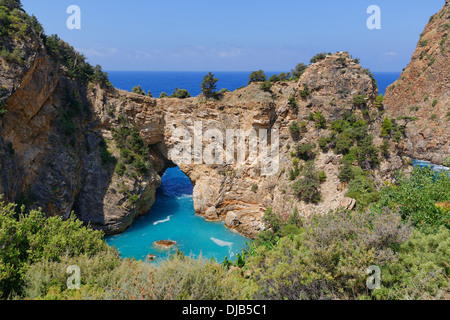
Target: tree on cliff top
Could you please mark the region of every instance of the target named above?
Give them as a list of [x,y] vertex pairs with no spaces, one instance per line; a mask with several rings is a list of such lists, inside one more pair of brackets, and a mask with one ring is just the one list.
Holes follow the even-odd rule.
[[267,80],[267,76],[265,74],[263,70],[253,71],[249,76],[249,79],[248,84],[250,84],[253,82],[263,82]]
[[20,0],[0,0],[0,6],[4,6],[6,7],[10,10],[12,10],[16,8],[18,9],[22,9],[22,5]]
[[292,74],[292,76],[299,79],[304,72],[305,72],[308,67],[303,63],[300,63],[295,67],[296,68],[291,70]]
[[215,95],[216,85],[217,81],[218,83],[218,79],[216,78],[214,78],[214,73],[213,75],[210,71],[203,79],[203,81],[201,84],[201,88],[202,92],[206,98],[209,98],[214,96]]

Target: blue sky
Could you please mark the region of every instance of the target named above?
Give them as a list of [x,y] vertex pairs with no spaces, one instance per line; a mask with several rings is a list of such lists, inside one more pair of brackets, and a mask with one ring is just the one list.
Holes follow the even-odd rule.
[[[288,71],[300,62],[307,63],[312,56],[319,52],[347,51],[352,55],[361,59],[361,64],[375,72],[386,71],[400,72],[409,62],[419,37],[430,17],[442,8],[445,0],[324,0],[320,1],[292,0],[229,0],[225,1],[203,0],[168,0],[164,1],[140,0],[128,1],[106,0],[22,0],[24,8],[29,14],[34,14],[43,25],[47,34],[55,33],[85,55],[92,64],[100,64],[106,70],[205,71],[250,71],[260,69],[268,71]],[[381,30],[369,30],[365,24],[370,15],[365,12],[369,5],[378,5],[381,9]],[[70,15],[65,12],[70,5],[78,5],[81,10],[81,30],[69,30],[66,26],[66,21]]]

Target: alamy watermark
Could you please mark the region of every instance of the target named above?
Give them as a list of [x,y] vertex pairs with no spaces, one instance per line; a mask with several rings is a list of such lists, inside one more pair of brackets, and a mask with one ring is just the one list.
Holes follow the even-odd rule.
[[367,279],[366,284],[368,289],[371,290],[377,289],[381,289],[381,270],[378,266],[374,265],[372,265],[367,268],[366,273],[366,274],[370,275]]
[[80,30],[81,28],[81,10],[79,6],[75,5],[71,5],[66,9],[67,14],[70,14],[66,22],[66,25],[69,30]]
[[373,30],[377,29],[377,30],[381,29],[381,10],[379,6],[375,5],[370,5],[367,9],[367,14],[371,14],[371,15],[367,20],[366,24],[368,29]]
[[67,280],[67,286],[69,290],[73,290],[77,289],[77,290],[81,289],[81,272],[79,267],[75,265],[71,265],[70,267],[69,265],[66,271],[70,275]]
[[202,121],[195,121],[193,131],[183,127],[177,128],[173,131],[171,141],[174,146],[170,149],[169,154],[170,159],[179,165],[205,164],[212,165],[246,165],[259,167],[261,175],[270,176],[277,174],[279,170],[280,149],[278,129],[251,129],[247,130],[237,129],[226,129],[224,134],[221,130],[212,128],[205,130]]

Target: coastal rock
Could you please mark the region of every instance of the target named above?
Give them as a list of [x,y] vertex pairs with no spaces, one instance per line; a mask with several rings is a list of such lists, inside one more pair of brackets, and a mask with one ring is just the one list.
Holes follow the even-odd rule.
[[442,164],[444,159],[450,155],[450,84],[449,80],[450,68],[449,60],[450,48],[449,32],[450,18],[450,5],[447,0],[445,6],[437,13],[431,17],[420,38],[415,51],[409,64],[403,71],[399,79],[386,90],[386,104],[389,117],[396,119],[402,125],[407,124],[406,129],[407,142],[403,149],[404,154],[416,159],[425,160],[438,164]]
[[150,254],[146,257],[146,261],[149,262],[154,260],[155,258],[156,260],[156,256],[154,254]]
[[227,213],[225,220],[225,225],[230,228],[236,228],[238,225],[239,227],[240,222],[236,213],[231,211]]
[[219,217],[216,211],[216,209],[215,207],[211,207],[207,209],[205,213],[205,218],[209,220],[217,220]]
[[153,243],[154,246],[160,249],[161,249],[165,250],[170,249],[176,245],[177,243],[175,241],[167,240],[161,240]]

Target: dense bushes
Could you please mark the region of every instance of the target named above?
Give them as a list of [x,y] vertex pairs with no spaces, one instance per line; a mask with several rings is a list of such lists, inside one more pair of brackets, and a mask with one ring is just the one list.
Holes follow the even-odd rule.
[[409,239],[411,227],[402,223],[399,215],[388,210],[376,215],[370,212],[360,213],[340,211],[321,217],[317,217],[312,220],[310,225],[299,230],[299,234],[292,237],[282,237],[274,247],[260,246],[255,249],[256,253],[248,257],[247,265],[252,271],[250,291],[252,298],[261,299],[353,299],[370,297],[371,293],[366,286],[366,269],[372,265],[382,266],[395,261],[400,245]]
[[29,40],[32,35],[38,37],[43,30],[42,26],[39,24],[34,16],[30,16],[21,9],[22,7],[20,1],[8,0],[0,0],[0,37],[8,37],[9,41],[5,39],[0,44],[0,57],[4,59],[8,62],[20,65],[24,64],[24,55],[19,47],[14,47],[13,43],[18,39],[25,41]]
[[310,64],[315,63],[326,58],[328,54],[326,53],[319,53],[317,54],[313,57],[310,59]]
[[374,206],[379,212],[383,207],[398,208],[403,218],[411,220],[416,228],[425,233],[436,233],[442,225],[450,230],[450,212],[449,208],[450,198],[450,178],[447,173],[438,173],[427,167],[424,168],[416,167],[409,177],[400,177],[396,184],[384,187],[380,191],[380,200]]
[[449,264],[450,258],[450,239],[448,229],[442,227],[436,234],[426,235],[417,231],[415,231],[409,241],[401,245],[398,251],[398,256],[396,260],[388,263],[381,267],[382,281],[381,289],[373,291],[373,296],[378,299],[391,300],[419,300],[442,299],[448,300],[450,297],[450,286],[449,282],[450,268]]
[[[24,297],[32,299],[65,300],[89,299],[102,300],[110,299],[129,300],[215,300],[222,299],[226,300],[239,298],[243,289],[244,279],[238,277],[238,273],[228,272],[219,264],[200,257],[196,259],[187,257],[182,254],[175,254],[157,267],[138,261],[120,259],[115,250],[109,248],[109,251],[90,257],[83,255],[71,258],[64,256],[60,262],[42,261],[31,266],[25,275]],[[67,290],[67,265],[78,265],[81,271],[81,288],[77,290]]]
[[93,67],[87,62],[85,57],[74,49],[74,48],[59,38],[58,35],[54,34],[50,36],[43,35],[44,43],[49,53],[54,59],[65,67],[69,76],[73,78],[78,79],[81,83],[86,84],[91,81],[97,83],[103,87],[112,87],[112,85],[108,78],[108,74],[102,70],[101,66],[97,65]]
[[[187,299],[191,300],[238,299],[449,299],[450,258],[449,205],[449,177],[445,174],[437,174],[428,169],[415,169],[409,178],[402,177],[396,186],[389,186],[381,190],[381,196],[372,209],[352,212],[340,210],[304,220],[295,207],[291,214],[280,215],[268,208],[263,219],[267,227],[234,263],[226,260],[223,265],[201,258],[187,257],[179,251],[156,266],[119,257],[116,250],[108,247],[102,239],[102,234],[84,227],[74,218],[64,221],[57,217],[47,218],[39,211],[33,211],[28,215],[15,216],[14,205],[0,204],[0,290],[3,297],[38,299]],[[81,270],[81,290],[67,290],[67,265],[78,265]],[[369,266],[378,266],[381,271],[381,289],[369,290],[366,282],[368,278],[366,271]],[[356,171],[356,178],[350,181],[349,192],[363,188],[372,191],[372,186]],[[438,218],[435,222],[418,222],[416,214]],[[311,162],[306,165],[306,171],[315,172]]]
[[[0,36],[4,38],[0,45],[0,57],[9,62],[20,66],[24,64],[26,58],[25,53],[29,51],[26,47],[17,46],[17,43],[24,43],[31,46],[43,44],[48,52],[56,62],[60,64],[67,75],[72,78],[78,80],[83,84],[90,82],[94,82],[105,88],[112,86],[107,75],[99,65],[93,67],[88,63],[83,55],[77,52],[74,48],[63,41],[56,35],[48,36],[44,34],[43,28],[34,16],[30,16],[22,10],[20,1],[10,0],[0,0]],[[74,126],[71,122],[71,115],[62,115],[61,122],[66,135],[71,135],[74,131]]]
[[28,214],[21,213],[17,218],[15,211],[15,205],[0,202],[0,297],[5,298],[14,292],[20,294],[24,275],[32,264],[45,260],[52,261],[60,261],[61,257],[65,255],[71,257],[83,254],[90,256],[104,251],[109,248],[102,239],[103,233],[95,231],[82,226],[82,222],[78,221],[72,216],[69,220],[65,221],[58,217],[47,217],[40,211],[32,211]]
[[169,98],[173,98],[184,99],[189,98],[191,97],[189,92],[185,89],[176,88],[173,92],[169,97]]
[[118,128],[113,130],[113,138],[117,147],[120,151],[120,160],[116,168],[116,173],[122,175],[126,173],[128,168],[130,169],[130,173],[135,172],[142,176],[144,176],[148,174],[151,168],[151,164],[149,160],[148,152],[144,142],[140,136],[139,131],[134,124],[129,124],[123,116],[120,118],[121,124]]
[[315,169],[313,161],[309,161],[300,173],[300,177],[292,186],[293,191],[299,198],[307,203],[313,203],[317,204],[321,201],[321,197],[320,186],[321,182],[319,174]]
[[249,76],[249,79],[248,84],[250,84],[254,82],[263,82],[267,80],[267,76],[265,74],[263,70],[253,71]]

